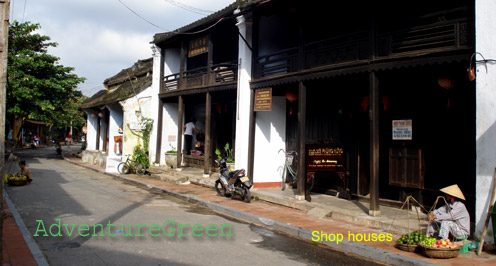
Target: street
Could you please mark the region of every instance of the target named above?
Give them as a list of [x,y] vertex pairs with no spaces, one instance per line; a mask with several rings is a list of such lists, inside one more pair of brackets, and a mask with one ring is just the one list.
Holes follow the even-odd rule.
[[[51,147],[32,150],[22,150],[14,153],[26,161],[34,177],[34,182],[28,186],[18,187],[6,187],[6,191],[50,265],[310,265],[379,265],[372,262],[297,239],[260,227],[242,222],[162,193],[148,191],[65,161]],[[10,171],[19,171],[11,166]]]

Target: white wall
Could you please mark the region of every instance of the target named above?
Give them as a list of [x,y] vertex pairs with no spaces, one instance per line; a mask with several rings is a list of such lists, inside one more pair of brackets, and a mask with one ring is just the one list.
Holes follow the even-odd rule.
[[121,154],[116,154],[114,151],[115,140],[114,139],[115,136],[121,136],[122,134],[118,132],[121,125],[123,125],[123,111],[121,106],[119,105],[111,105],[107,106],[110,111],[109,132],[109,145],[108,156],[111,158],[121,158]]
[[286,117],[285,113],[286,109],[286,98],[279,96],[273,96],[272,111],[268,112],[257,112],[256,119],[255,141],[254,172],[253,179],[254,183],[281,182],[281,175],[285,157],[283,153],[279,153],[279,149],[285,149],[286,133]]
[[[96,140],[97,142],[96,136],[97,138],[98,121],[97,112],[92,110],[84,110],[87,115],[87,123],[86,144],[86,149],[89,150],[95,150],[96,148]],[[96,117],[92,117],[92,114],[96,115],[94,116]]]
[[[250,101],[251,87],[250,89],[251,73],[251,69],[252,53],[250,49],[241,37],[239,37],[239,49],[238,53],[239,57],[238,61],[239,67],[237,101],[236,126],[235,162],[235,168],[238,169],[242,168],[247,170],[248,166],[249,134]],[[240,34],[245,38],[247,42],[251,45],[252,41],[252,25],[251,21],[246,21],[244,16],[238,16],[236,26],[238,26]]]
[[161,150],[162,154],[160,164],[165,164],[165,153],[173,148],[177,151],[178,144],[177,146],[178,139],[177,135],[178,131],[178,103],[164,103],[163,119],[162,144]]
[[[152,108],[151,103],[152,99],[151,95],[152,91],[150,86],[134,97],[134,96],[119,103],[122,105],[123,113],[124,140],[123,145],[123,155],[133,154],[134,147],[138,144],[143,145],[143,141],[137,137],[140,133],[133,129],[135,124],[140,121],[141,117],[137,118],[136,114],[136,110],[141,110],[141,116],[145,118],[152,118]],[[153,128],[155,128],[157,124],[155,118],[154,121]],[[121,159],[125,160],[127,158],[125,156]],[[151,143],[152,138],[151,136],[150,141]]]
[[[494,170],[496,166],[496,77],[496,65],[479,63],[476,67],[476,98],[477,108],[476,112],[477,164],[476,168],[477,174],[476,197],[476,227],[475,236],[480,238],[481,236],[489,204],[490,197],[489,193],[493,183]],[[480,0],[475,0],[476,12],[476,52],[480,53],[487,59],[496,59],[496,1]],[[493,243],[493,234],[492,225],[489,224],[485,241]],[[481,56],[477,55],[477,60],[482,60]]]
[[[160,100],[158,95],[160,92],[160,86],[161,80],[160,73],[161,49],[152,44],[153,56],[153,75],[151,91],[151,95],[152,97],[150,105],[151,111],[151,117],[154,121],[154,125],[151,134],[150,139],[149,156],[152,163],[156,161],[157,155],[157,138],[158,116],[160,105]],[[166,49],[164,52],[164,76],[180,72],[180,49]],[[161,154],[168,150],[169,145],[166,145],[164,151],[164,138],[162,138]],[[162,128],[162,137],[167,126],[163,123]],[[160,164],[165,163],[164,156],[160,156]],[[177,135],[176,131],[175,135]],[[176,109],[177,111],[177,104]]]

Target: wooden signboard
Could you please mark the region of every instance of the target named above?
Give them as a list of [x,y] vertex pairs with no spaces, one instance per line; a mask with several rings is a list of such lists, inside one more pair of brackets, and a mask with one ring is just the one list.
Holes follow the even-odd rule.
[[205,36],[189,41],[188,53],[188,57],[192,57],[200,54],[208,52],[208,37],[206,34]]
[[310,172],[317,171],[345,172],[345,157],[343,149],[339,147],[335,146],[324,145],[318,144],[306,144],[306,170]]
[[254,111],[271,111],[272,101],[272,88],[262,88],[264,89],[259,89],[255,90],[254,109]]

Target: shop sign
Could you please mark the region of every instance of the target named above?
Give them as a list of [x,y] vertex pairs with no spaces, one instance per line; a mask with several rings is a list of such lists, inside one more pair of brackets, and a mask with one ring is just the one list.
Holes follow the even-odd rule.
[[271,111],[272,99],[272,88],[262,88],[264,89],[259,89],[255,90],[254,109],[254,111]]
[[412,120],[393,120],[392,123],[392,139],[395,140],[412,140]]
[[189,41],[188,53],[188,57],[191,57],[208,52],[208,36],[206,35],[199,38]]
[[306,164],[307,171],[344,171],[344,167],[345,159],[344,152],[343,148],[337,146],[321,145],[315,145],[307,144],[306,147],[307,152],[306,155],[307,166]]

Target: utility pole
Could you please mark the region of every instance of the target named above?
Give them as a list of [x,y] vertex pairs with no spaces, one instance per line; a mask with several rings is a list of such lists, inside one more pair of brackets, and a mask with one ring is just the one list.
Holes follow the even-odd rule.
[[8,44],[8,31],[10,7],[10,0],[0,0],[0,39],[0,173],[2,178],[0,188],[0,241],[2,241],[0,244],[0,265],[3,265],[3,248],[3,218],[4,188],[4,184],[3,180],[5,172],[5,128],[6,106],[6,95],[7,73]]

